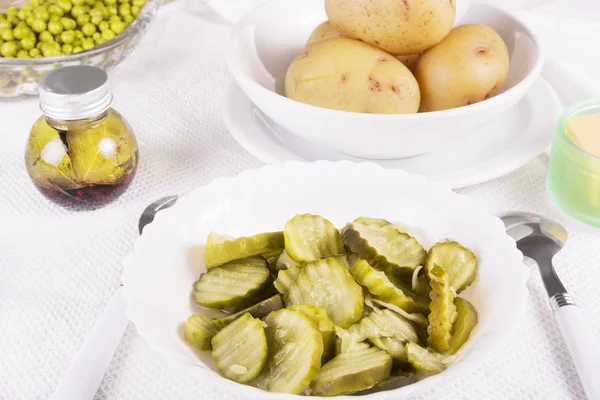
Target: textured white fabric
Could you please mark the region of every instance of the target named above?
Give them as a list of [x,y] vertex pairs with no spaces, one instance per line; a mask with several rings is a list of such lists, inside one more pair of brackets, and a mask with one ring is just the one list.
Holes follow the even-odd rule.
[[[131,187],[118,202],[95,212],[70,213],[47,202],[30,184],[24,168],[23,154],[29,128],[40,113],[35,98],[0,102],[0,342],[0,396],[1,400],[48,398],[119,283],[122,269],[120,262],[137,235],[137,218],[150,201],[168,194],[186,193],[218,176],[233,175],[245,169],[261,166],[233,140],[220,119],[221,90],[229,78],[221,54],[228,28],[208,22],[195,1],[175,2],[163,8],[135,54],[110,74],[114,85],[115,107],[125,115],[136,132],[140,146],[140,169]],[[531,298],[518,331],[476,371],[451,385],[428,393],[420,399],[585,399],[577,377],[553,320],[537,271],[533,270],[529,285]],[[130,326],[99,390],[96,399],[236,399],[213,384],[198,379],[193,370],[170,365],[152,351]],[[600,237],[572,229],[569,244],[557,259],[558,273],[586,313],[600,341],[600,291]],[[512,209],[534,211],[561,218],[545,196],[546,159],[540,158],[513,174],[488,183],[461,190],[494,211]],[[572,20],[568,27],[553,17],[546,23],[540,15],[534,27],[545,35],[548,51],[572,62],[600,79],[600,54],[589,50],[598,48],[591,37],[579,36],[593,31],[593,20]],[[586,17],[594,2],[568,0],[548,3],[543,10],[556,16]],[[542,0],[532,0],[531,5],[542,5]],[[579,4],[580,13],[568,4]]]

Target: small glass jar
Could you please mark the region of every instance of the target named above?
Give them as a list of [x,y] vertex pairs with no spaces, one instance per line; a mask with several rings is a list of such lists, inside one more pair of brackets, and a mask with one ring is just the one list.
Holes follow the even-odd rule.
[[[596,227],[600,227],[600,158],[578,147],[568,136],[568,123],[570,119],[577,116],[595,113],[600,113],[600,99],[594,99],[578,103],[563,113],[558,122],[554,135],[547,179],[548,192],[553,201],[568,215],[586,224]],[[598,135],[600,135],[600,126],[598,126]]]
[[105,205],[119,197],[130,184],[136,172],[138,160],[138,146],[131,128],[122,116],[111,107],[112,97],[106,72],[98,68],[90,66],[71,66],[51,71],[40,81],[40,107],[43,114],[32,127],[26,149],[25,160],[28,173],[37,189],[51,200],[66,207],[78,209],[94,209]]

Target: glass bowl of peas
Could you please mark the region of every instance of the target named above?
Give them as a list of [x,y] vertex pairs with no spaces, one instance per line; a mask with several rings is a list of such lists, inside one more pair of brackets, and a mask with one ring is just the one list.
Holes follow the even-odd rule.
[[107,70],[115,66],[128,56],[138,44],[147,27],[154,17],[162,0],[24,0],[28,2],[20,6],[12,5],[0,14],[0,98],[37,94],[39,81],[43,75],[54,69],[72,65],[91,65]]

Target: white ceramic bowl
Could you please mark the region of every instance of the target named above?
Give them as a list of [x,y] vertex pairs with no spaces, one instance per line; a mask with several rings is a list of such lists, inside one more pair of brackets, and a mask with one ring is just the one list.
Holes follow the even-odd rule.
[[233,30],[227,53],[227,63],[234,78],[245,93],[259,109],[276,122],[290,131],[309,140],[346,154],[359,157],[380,159],[401,158],[425,153],[461,139],[471,127],[490,121],[520,100],[540,74],[544,57],[538,41],[530,30],[518,20],[506,12],[487,4],[477,3],[467,6],[466,0],[459,0],[459,5],[464,4],[458,24],[471,23],[482,23],[493,27],[505,41],[511,57],[509,74],[499,94],[488,100],[460,108],[430,113],[395,115],[371,114],[337,111],[309,105],[287,99],[284,95],[284,78],[288,66],[304,46],[309,35],[316,25],[327,19],[323,0],[271,0],[256,8],[244,17]]
[[[414,235],[427,247],[437,240],[452,238],[471,248],[479,259],[478,279],[463,294],[479,311],[479,323],[468,342],[458,354],[459,360],[442,373],[406,387],[370,395],[370,399],[405,399],[441,382],[458,378],[481,363],[486,353],[499,345],[507,332],[515,327],[525,306],[527,270],[513,240],[505,234],[503,223],[467,197],[459,195],[420,176],[410,175],[400,170],[383,168],[371,163],[329,162],[321,161],[313,163],[292,162],[244,172],[236,177],[218,179],[182,198],[170,209],[160,212],[135,243],[134,249],[124,262],[125,269],[123,280],[127,302],[127,316],[136,326],[138,332],[155,349],[174,361],[192,366],[203,379],[213,380],[227,391],[246,399],[287,400],[296,396],[270,393],[224,379],[216,373],[209,353],[198,353],[186,345],[182,337],[184,322],[191,313],[216,314],[197,308],[190,296],[193,283],[204,270],[203,251],[207,234],[212,231],[238,236],[282,229],[285,222],[295,214],[308,212],[323,215],[339,227],[359,216],[379,217],[401,222],[414,228]],[[340,397],[348,400],[355,397]]]

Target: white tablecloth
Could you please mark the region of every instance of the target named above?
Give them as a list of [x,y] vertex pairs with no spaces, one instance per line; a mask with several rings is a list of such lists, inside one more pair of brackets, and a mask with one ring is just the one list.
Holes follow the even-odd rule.
[[[135,54],[110,74],[114,83],[115,107],[128,118],[139,138],[141,162],[139,172],[130,189],[118,202],[95,212],[70,213],[47,202],[30,184],[24,168],[23,154],[29,128],[40,113],[35,99],[0,101],[0,400],[48,398],[121,280],[121,259],[128,253],[137,234],[137,218],[147,203],[166,194],[184,194],[218,176],[232,175],[261,165],[230,137],[220,117],[221,90],[229,78],[221,54],[228,28],[207,21],[197,0],[180,0],[163,8]],[[425,394],[419,399],[585,399],[582,388],[550,313],[545,293],[536,270],[529,281],[530,300],[518,331],[479,368],[453,384]],[[220,388],[202,380],[191,370],[167,364],[145,344],[130,325],[97,395],[97,399],[234,399]],[[600,79],[600,54],[591,34],[600,32],[600,6],[595,0],[529,1],[508,0],[505,5],[522,10],[539,6],[537,16],[527,16],[535,29],[542,33],[548,53],[579,66]],[[492,182],[461,190],[494,212],[509,209],[533,211],[561,218],[545,197],[546,160],[540,157],[516,172]],[[559,274],[585,311],[600,341],[600,238],[572,229],[569,244],[556,261]]]

